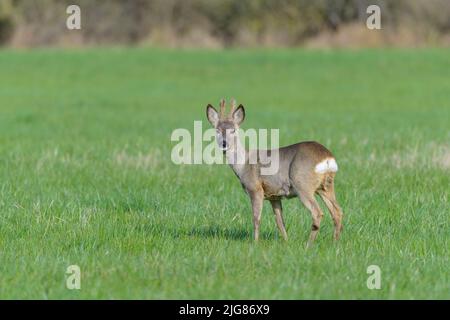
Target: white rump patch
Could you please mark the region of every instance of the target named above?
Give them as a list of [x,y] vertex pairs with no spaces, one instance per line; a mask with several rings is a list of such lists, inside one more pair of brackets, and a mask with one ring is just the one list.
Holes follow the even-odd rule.
[[338,167],[336,162],[334,158],[328,158],[319,163],[315,166],[315,172],[321,174],[329,172],[336,172],[338,171]]

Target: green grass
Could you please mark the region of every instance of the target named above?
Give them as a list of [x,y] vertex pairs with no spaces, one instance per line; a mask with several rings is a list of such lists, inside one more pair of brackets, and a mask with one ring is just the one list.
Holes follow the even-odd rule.
[[[155,49],[94,49],[86,51],[39,50],[30,52],[0,51],[0,298],[176,298],[301,299],[450,298],[449,256],[450,218],[449,192],[450,178],[450,55],[448,50],[306,51],[170,51]],[[246,106],[247,116],[243,128],[280,128],[281,145],[312,139],[321,142],[333,151],[340,167],[336,180],[337,195],[345,214],[343,238],[336,244],[332,242],[333,222],[326,211],[316,245],[310,250],[305,249],[311,223],[310,215],[297,199],[282,202],[290,241],[286,243],[279,237],[269,204],[265,204],[262,223],[262,242],[253,244],[249,201],[231,170],[225,165],[176,166],[170,162],[171,132],[176,128],[193,128],[193,120],[204,120],[206,103],[216,103],[222,97],[234,97]],[[66,267],[72,264],[80,265],[82,274],[81,291],[65,289]],[[366,286],[367,266],[377,264],[382,270],[382,289],[370,291]]]

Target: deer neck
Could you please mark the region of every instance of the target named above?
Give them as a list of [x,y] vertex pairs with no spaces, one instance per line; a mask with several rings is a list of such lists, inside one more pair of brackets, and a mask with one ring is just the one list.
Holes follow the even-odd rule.
[[232,169],[239,178],[241,178],[247,166],[247,156],[248,158],[247,152],[244,147],[241,143],[239,137],[236,141],[236,142],[234,150],[230,150],[226,152],[227,161],[231,167]]

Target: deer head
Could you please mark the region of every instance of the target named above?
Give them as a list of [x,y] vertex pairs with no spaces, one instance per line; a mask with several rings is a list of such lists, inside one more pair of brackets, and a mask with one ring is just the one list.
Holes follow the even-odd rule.
[[216,130],[216,139],[220,149],[224,152],[235,150],[237,145],[239,128],[245,117],[245,110],[241,103],[236,110],[236,103],[234,99],[231,100],[231,109],[227,116],[225,106],[225,101],[223,98],[220,102],[220,113],[209,103],[206,109],[206,112],[208,120]]

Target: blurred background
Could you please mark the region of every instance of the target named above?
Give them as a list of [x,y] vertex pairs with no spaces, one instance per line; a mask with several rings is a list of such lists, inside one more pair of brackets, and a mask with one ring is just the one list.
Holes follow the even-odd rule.
[[[295,46],[310,47],[382,47],[386,46],[405,47],[450,46],[450,0],[444,0],[231,0],[135,0],[131,1],[113,0],[0,0],[0,45],[21,48],[53,46],[137,45],[181,48],[186,47],[216,48],[239,47],[291,47]],[[78,4],[82,10],[82,30],[76,32],[68,30],[65,26],[67,16],[66,7],[70,4]],[[367,29],[365,22],[368,16],[366,9],[371,3],[381,6],[382,31],[374,32]]]

